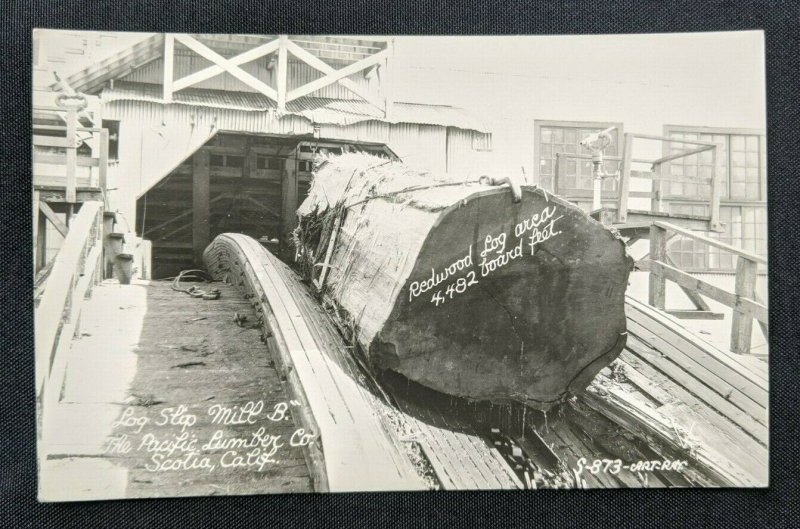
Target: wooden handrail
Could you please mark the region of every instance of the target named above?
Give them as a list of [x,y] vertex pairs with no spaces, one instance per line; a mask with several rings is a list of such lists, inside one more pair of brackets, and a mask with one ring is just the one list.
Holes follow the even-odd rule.
[[62,342],[69,342],[72,337],[63,331],[71,324],[75,324],[79,316],[83,299],[101,270],[103,206],[102,202],[91,201],[83,203],[79,211],[72,220],[69,230],[55,259],[38,306],[35,311],[35,355],[37,392],[42,391],[53,366],[56,362],[56,352]]
[[723,250],[759,264],[767,264],[767,259],[757,255],[724,243],[720,241],[708,237],[664,221],[656,221],[652,224],[661,228],[681,235],[703,243]]
[[[762,329],[766,332],[768,321],[768,307],[757,300],[756,287],[758,264],[767,264],[767,260],[754,254],[666,222],[656,221],[650,226],[650,259],[647,264],[650,273],[648,301],[651,306],[661,310],[665,309],[666,280],[673,281],[686,291],[713,299],[733,309],[731,332],[731,351],[740,354],[749,354],[751,347],[751,339],[754,319],[763,324]],[[667,248],[668,232],[686,237],[733,254],[738,257],[735,280],[735,289],[733,293],[701,280],[668,264]]]

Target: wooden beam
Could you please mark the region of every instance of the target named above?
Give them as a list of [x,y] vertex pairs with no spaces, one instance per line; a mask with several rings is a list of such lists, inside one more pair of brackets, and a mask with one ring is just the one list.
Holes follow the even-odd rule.
[[266,96],[277,101],[277,91],[252,75],[246,72],[232,62],[206,46],[187,34],[176,34],[175,39],[189,48],[193,51],[222,68],[231,75]]
[[193,173],[192,206],[193,217],[192,228],[193,255],[195,264],[201,267],[203,252],[210,242],[210,181],[209,156],[208,152],[200,150],[193,155]]
[[[657,267],[650,266],[649,282],[648,303],[652,306],[661,310],[665,310],[666,278]],[[654,225],[650,227],[650,254],[651,264],[658,261],[665,262],[667,257],[667,231],[659,226]]]
[[710,218],[710,226],[713,231],[723,232],[720,220],[720,202],[722,191],[721,173],[717,167],[718,153],[716,147],[711,150],[711,181],[711,193],[710,210],[709,214]]
[[[35,163],[62,165],[68,165],[68,156],[63,154],[47,154],[38,152],[34,152],[33,161]],[[99,167],[99,158],[80,157],[76,157],[73,167]]]
[[[289,51],[298,58],[310,66],[326,74],[331,74],[336,72],[336,70],[323,61],[290,40],[286,40]],[[374,106],[380,110],[384,110],[381,103],[349,79],[343,78],[336,81],[349,90]]]
[[35,230],[37,234],[35,252],[36,250],[36,271],[43,269],[47,263],[47,218],[42,214],[37,202],[36,207],[36,211],[34,219]]
[[76,202],[76,177],[77,155],[76,137],[77,117],[77,110],[74,106],[67,109],[67,122],[66,139],[67,143],[66,152],[66,201],[70,203]]
[[684,144],[695,145],[700,145],[705,146],[712,147],[716,146],[716,144],[709,142],[694,140],[679,140],[671,137],[652,135],[635,133],[637,134],[634,134],[635,138],[660,141],[665,141]]
[[171,34],[165,34],[164,41],[163,72],[163,99],[168,102],[172,101],[174,78],[174,45],[175,37]]
[[714,146],[703,145],[703,146],[693,149],[686,150],[671,154],[663,156],[662,157],[652,161],[653,165],[659,164],[681,158],[689,156],[710,150],[714,148]]
[[287,102],[309,94],[331,84],[342,81],[347,77],[381,62],[388,56],[388,51],[384,50],[369,57],[353,63],[345,67],[338,70],[328,67],[329,73],[322,77],[299,87],[293,90],[288,94]]
[[616,222],[623,224],[627,221],[628,199],[628,195],[630,188],[631,169],[632,159],[633,135],[626,133],[624,138],[621,173],[619,184],[618,208],[616,214]]
[[[172,90],[177,91],[192,86],[223,73],[227,70],[221,66],[215,64],[204,69],[186,76],[174,81]],[[231,66],[239,66],[253,61],[277,50],[279,46],[279,40],[276,39],[240,54],[227,60]]]
[[44,215],[53,225],[62,237],[66,237],[68,231],[68,227],[61,221],[53,210],[49,206],[46,202],[40,201],[39,204],[39,209]]
[[707,310],[666,310],[665,312],[679,319],[708,320],[724,320],[724,314]]
[[99,156],[98,163],[98,187],[104,191],[105,193],[107,186],[108,154],[109,154],[109,134],[107,129],[103,129],[100,134]]
[[296,155],[291,157],[287,157],[285,161],[285,166],[284,177],[282,181],[283,213],[283,219],[282,234],[284,238],[287,238],[296,225],[296,212],[298,205],[296,159]]
[[287,39],[287,35],[279,35],[279,43],[277,69],[277,105],[279,113],[285,113],[287,99],[288,86],[287,82],[288,66],[288,50],[286,45]]
[[[731,342],[731,349],[734,353],[741,354],[750,354],[753,321],[752,316],[738,311],[734,311],[732,319]],[[738,298],[743,298],[754,299],[757,276],[757,264],[742,257],[737,258],[737,264],[735,284],[735,293]]]

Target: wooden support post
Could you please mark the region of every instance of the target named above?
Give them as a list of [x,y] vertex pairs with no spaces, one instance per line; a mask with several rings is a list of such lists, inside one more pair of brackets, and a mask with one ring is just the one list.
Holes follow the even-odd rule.
[[67,144],[66,149],[66,195],[65,200],[68,204],[77,202],[76,191],[77,148],[76,142],[77,114],[77,108],[73,106],[69,106],[67,110],[66,137]]
[[621,174],[619,185],[619,190],[617,214],[616,222],[622,224],[627,222],[627,217],[628,197],[630,185],[632,156],[633,136],[629,133],[624,133],[624,139]]
[[653,164],[652,171],[654,175],[651,186],[651,211],[656,212],[662,212],[663,204],[662,195],[663,197],[663,189],[664,185],[661,179],[664,175],[665,165],[658,163],[660,164]]
[[722,227],[719,216],[720,212],[720,200],[722,191],[720,177],[720,172],[717,167],[717,147],[711,148],[711,172],[711,193],[710,210],[709,214],[710,218],[710,228],[714,231],[722,231]]
[[[733,308],[731,339],[731,351],[737,354],[749,354],[750,352],[753,322],[753,315],[740,311],[738,307]],[[757,276],[757,263],[749,260],[739,255],[737,262],[735,285],[735,292],[737,299],[746,298],[754,301]]]
[[33,267],[34,275],[38,270],[37,251],[39,228],[39,207],[40,195],[38,190],[34,190],[33,195],[33,213],[32,220],[33,242],[34,243],[33,250]]
[[[649,274],[649,304],[657,309],[664,310],[665,304],[666,278],[657,267],[651,267]],[[655,225],[650,226],[650,257],[651,261],[658,261],[662,263],[666,262],[667,252],[667,233],[665,229]]]
[[37,242],[37,272],[45,267],[47,263],[47,219],[40,211],[37,204],[38,217],[37,222],[38,227],[37,230],[38,235]]
[[98,187],[105,193],[107,186],[107,171],[108,167],[109,141],[109,134],[107,129],[103,129],[100,133],[99,160],[98,171]]
[[203,253],[206,247],[210,242],[210,185],[209,152],[201,149],[193,155],[193,190],[192,194],[193,214],[192,240],[194,261],[197,266],[202,266],[203,260]]
[[289,235],[294,228],[296,223],[296,212],[298,205],[297,182],[297,172],[296,168],[297,150],[294,155],[286,158],[285,163],[284,177],[282,181],[283,215],[283,225],[282,234],[288,241]]
[[288,49],[286,44],[288,39],[286,35],[280,35],[279,40],[277,71],[277,109],[280,114],[285,113],[288,87],[287,83],[288,65]]
[[164,42],[163,83],[163,98],[167,103],[172,101],[174,77],[174,35],[170,34],[165,34]]

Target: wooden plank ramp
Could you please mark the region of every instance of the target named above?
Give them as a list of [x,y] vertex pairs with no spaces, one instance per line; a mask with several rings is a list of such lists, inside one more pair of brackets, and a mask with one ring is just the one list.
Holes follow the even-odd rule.
[[265,335],[269,343],[275,347],[281,360],[280,368],[288,381],[292,397],[301,403],[300,419],[308,430],[318,438],[309,448],[310,465],[315,475],[315,490],[345,491],[411,490],[427,488],[422,476],[415,466],[408,449],[398,437],[387,414],[391,411],[380,404],[381,396],[371,391],[363,373],[325,313],[314,301],[293,272],[252,238],[239,234],[224,234],[217,237],[205,251],[204,260],[209,271],[216,277],[227,281],[245,291],[262,315]]
[[642,438],[650,440],[673,454],[682,454],[698,472],[711,480],[711,484],[719,486],[768,486],[768,382],[763,372],[748,365],[747,361],[719,350],[681,325],[680,321],[629,297],[625,303],[628,322],[628,338],[626,348],[615,362],[601,372],[580,399],[588,405]]

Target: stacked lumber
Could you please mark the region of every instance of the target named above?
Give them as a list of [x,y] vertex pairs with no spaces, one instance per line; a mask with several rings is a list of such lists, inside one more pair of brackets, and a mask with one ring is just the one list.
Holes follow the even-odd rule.
[[516,401],[544,410],[587,386],[594,376],[620,353],[625,341],[624,295],[632,263],[620,238],[573,205],[530,185],[517,189],[487,185],[485,181],[463,182],[411,170],[402,163],[362,154],[348,154],[329,158],[318,168],[308,196],[298,210],[299,224],[295,236],[302,273],[321,290],[324,301],[334,307],[340,327],[365,354],[373,368],[395,371],[418,383],[444,393],[475,400]]

